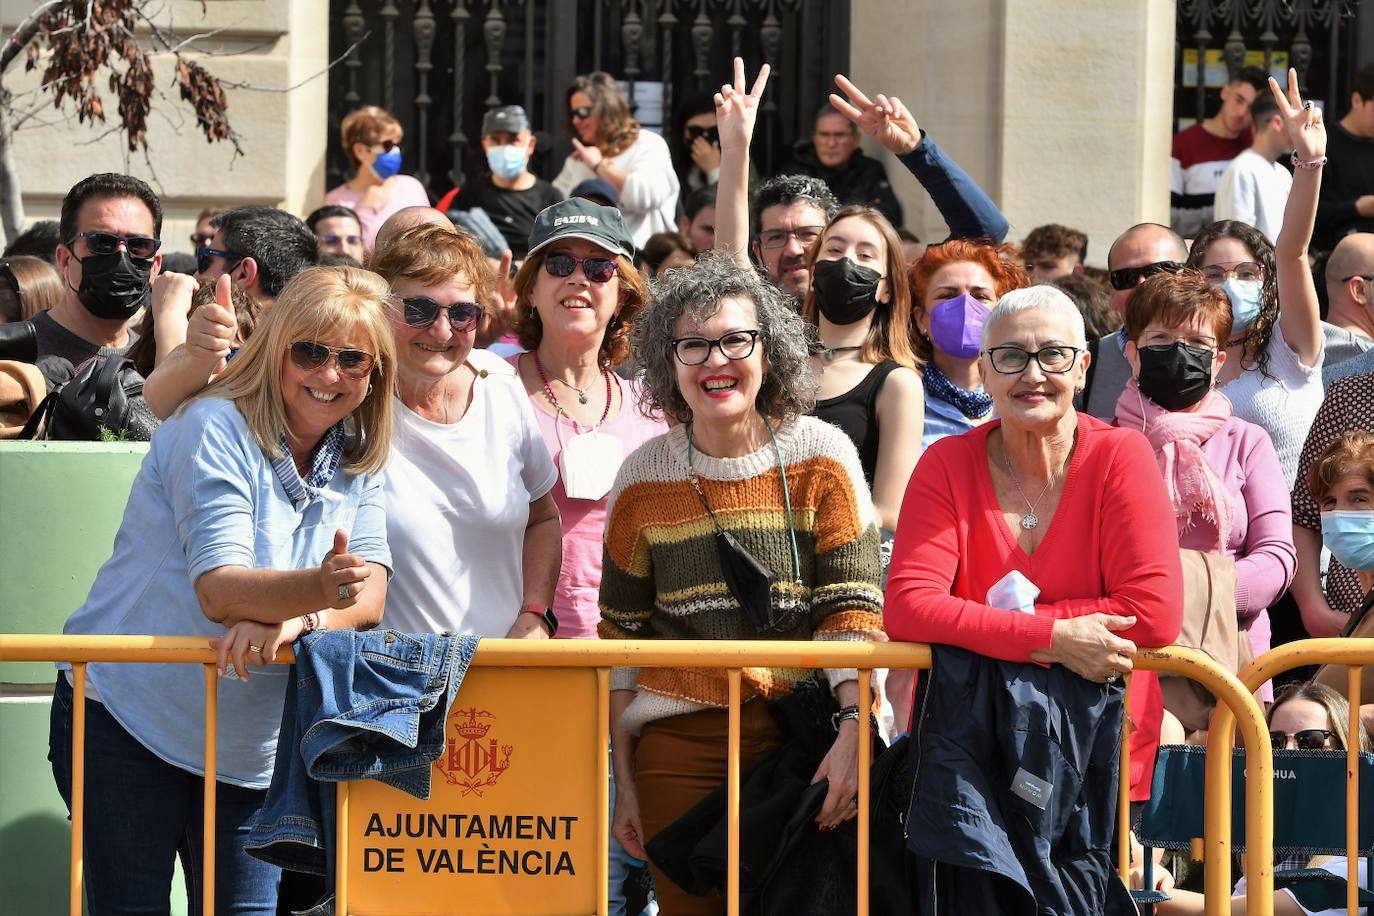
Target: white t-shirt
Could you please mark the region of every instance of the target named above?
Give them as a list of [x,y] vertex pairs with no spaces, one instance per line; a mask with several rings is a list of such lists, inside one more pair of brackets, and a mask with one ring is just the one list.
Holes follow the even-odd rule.
[[1300,453],[1324,396],[1322,373],[1324,354],[1312,367],[1304,366],[1283,335],[1280,323],[1275,321],[1268,345],[1267,377],[1258,367],[1247,369],[1219,390],[1232,401],[1234,416],[1264,428],[1270,435],[1290,490],[1294,485]]
[[1215,198],[1214,215],[1215,220],[1230,219],[1240,221],[1259,229],[1272,243],[1276,240],[1282,224],[1283,215],[1292,184],[1292,174],[1276,162],[1271,162],[1252,149],[1247,149],[1230,162],[1220,178]]
[[[1323,870],[1344,879],[1348,878],[1348,859],[1338,855],[1316,865]],[[1326,914],[1346,914],[1345,906],[1317,911],[1310,910],[1303,906],[1291,892],[1286,889],[1279,890],[1292,898],[1302,912],[1308,916],[1326,916]],[[1367,860],[1362,858],[1359,860],[1358,879],[1361,887],[1368,887]],[[1246,879],[1242,877],[1233,890],[1233,895],[1244,895],[1246,890]],[[1367,916],[1369,909],[1366,905],[1358,908],[1358,915]]]
[[422,418],[396,400],[392,456],[386,472],[385,493],[388,537],[395,571],[389,585],[383,625],[406,632],[451,632],[489,637],[505,636],[523,603],[522,551],[531,502],[549,493],[558,476],[541,435],[524,388],[510,366],[494,354],[474,348],[467,363],[487,375],[475,379],[471,404],[461,420],[447,425]]

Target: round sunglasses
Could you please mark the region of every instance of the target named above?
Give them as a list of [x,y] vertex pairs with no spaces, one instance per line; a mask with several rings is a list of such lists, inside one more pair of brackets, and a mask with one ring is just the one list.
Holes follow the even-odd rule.
[[411,327],[419,329],[428,328],[436,322],[440,313],[446,311],[451,329],[456,332],[465,332],[474,329],[484,310],[483,306],[474,302],[460,301],[445,306],[427,297],[410,297],[402,300],[404,309],[403,315],[405,323]]
[[592,257],[582,258],[566,252],[556,252],[548,255],[544,261],[544,269],[549,275],[560,278],[570,277],[579,264],[585,277],[594,283],[605,283],[615,276],[617,268],[617,260],[600,257]]
[[331,357],[335,360],[340,373],[354,379],[362,379],[367,377],[375,364],[376,360],[373,354],[354,348],[336,348],[314,341],[301,340],[291,344],[289,354],[294,366],[305,372],[315,371],[323,367],[330,361]]

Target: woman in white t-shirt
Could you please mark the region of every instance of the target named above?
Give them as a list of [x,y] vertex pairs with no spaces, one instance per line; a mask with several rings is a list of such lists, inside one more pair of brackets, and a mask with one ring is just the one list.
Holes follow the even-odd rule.
[[643,129],[631,115],[630,106],[613,77],[600,71],[576,77],[567,93],[568,126],[574,148],[552,185],[566,197],[581,182],[595,178],[610,182],[619,196],[618,204],[636,246],[642,247],[652,234],[674,230],[679,183],[666,142],[657,134]]
[[1276,245],[1251,225],[1229,220],[1212,223],[1195,237],[1186,266],[1200,269],[1212,284],[1224,288],[1232,302],[1233,330],[1227,345],[1227,360],[1215,381],[1232,403],[1234,416],[1263,427],[1271,436],[1290,490],[1294,484],[1300,452],[1323,398],[1322,373],[1324,343],[1316,289],[1307,257],[1314,224],[1327,138],[1319,109],[1304,106],[1297,92],[1296,76],[1291,74],[1287,99],[1271,81],[1292,149],[1295,174]]
[[473,345],[482,302],[490,300],[494,278],[476,242],[446,227],[427,225],[405,230],[374,255],[368,266],[389,282],[402,305],[393,318],[397,354],[396,419],[385,489],[388,534],[394,561],[385,618],[386,626],[412,632],[450,631],[487,637],[546,638],[558,629],[556,616],[550,611],[561,564],[561,528],[552,490],[557,477],[524,389],[510,365]]

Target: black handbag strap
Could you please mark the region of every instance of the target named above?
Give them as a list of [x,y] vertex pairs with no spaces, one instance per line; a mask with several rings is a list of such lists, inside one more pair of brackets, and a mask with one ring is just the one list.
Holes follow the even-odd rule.
[[40,427],[44,427],[55,407],[58,391],[53,391],[46,395],[29,417],[17,437],[20,440],[33,440],[37,438]]

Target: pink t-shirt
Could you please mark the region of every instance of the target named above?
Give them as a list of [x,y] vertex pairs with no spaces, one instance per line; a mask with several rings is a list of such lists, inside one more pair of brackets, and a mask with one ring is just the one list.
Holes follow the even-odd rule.
[[[541,398],[531,398],[540,431],[560,476],[552,491],[562,523],[562,565],[554,601],[554,609],[559,621],[559,638],[595,638],[600,615],[598,597],[602,569],[604,532],[607,501],[605,497],[594,501],[567,497],[558,464],[561,454],[560,436],[563,443],[588,427],[577,427],[565,417],[557,417]],[[624,380],[612,372],[612,378],[620,387],[620,411],[600,427],[600,431],[621,439],[626,457],[646,441],[667,431],[665,421],[646,419],[637,408],[640,382]],[[519,370],[518,354],[507,360]]]
[[370,251],[374,246],[377,232],[386,219],[401,209],[411,206],[430,206],[429,196],[418,180],[408,175],[396,175],[387,181],[388,196],[384,205],[379,209],[359,206],[365,192],[352,190],[346,184],[338,186],[328,192],[325,198],[326,203],[350,207],[359,215],[365,247]]

